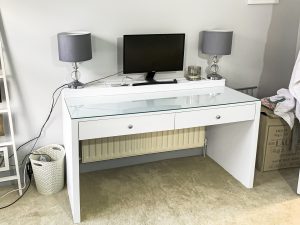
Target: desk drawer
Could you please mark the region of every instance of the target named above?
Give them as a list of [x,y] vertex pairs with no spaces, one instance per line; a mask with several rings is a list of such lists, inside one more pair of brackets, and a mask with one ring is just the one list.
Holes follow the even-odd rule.
[[250,105],[235,106],[212,108],[197,110],[186,112],[176,113],[175,120],[175,129],[189,128],[190,127],[205,126],[219,124],[237,122],[251,120],[253,120],[255,116],[255,104],[248,104]]
[[116,136],[126,135],[133,134],[150,132],[168,130],[174,130],[174,116],[176,115],[172,114],[164,114],[144,116],[137,116],[120,118],[112,119],[104,119],[87,121],[83,122],[79,122],[79,140],[91,139],[98,138]]

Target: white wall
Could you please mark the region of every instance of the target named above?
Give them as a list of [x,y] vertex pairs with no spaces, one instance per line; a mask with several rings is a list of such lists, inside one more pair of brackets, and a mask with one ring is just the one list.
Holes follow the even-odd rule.
[[298,33],[297,44],[296,54],[297,56],[300,49],[300,21],[299,23]]
[[[17,133],[17,142],[20,143],[31,137],[36,135],[49,110],[52,90],[64,83],[69,76],[71,69],[70,65],[59,61],[57,54],[56,34],[63,31],[82,30],[90,31],[93,35],[93,50],[94,56],[92,60],[81,65],[83,80],[91,80],[117,71],[117,41],[123,34],[136,33],[156,33],[185,32],[187,37],[186,48],[186,65],[198,64],[206,68],[206,61],[198,57],[198,40],[199,32],[205,29],[221,28],[234,30],[234,38],[232,55],[224,57],[220,63],[222,72],[228,79],[228,84],[235,87],[258,84],[263,66],[263,57],[272,10],[272,5],[248,6],[245,0],[131,0],[90,0],[82,1],[66,0],[62,1],[54,0],[50,1],[34,0],[21,1],[17,0],[0,0],[2,23],[8,45],[11,75],[11,93]],[[61,106],[57,107],[40,143],[62,143]]]
[[295,50],[297,46],[297,41],[300,13],[300,0],[280,0],[280,4],[274,6],[271,21],[270,27],[268,31],[267,43],[265,48],[264,65],[259,86],[259,96],[263,97],[275,95],[277,90],[281,88],[288,88],[295,61]]

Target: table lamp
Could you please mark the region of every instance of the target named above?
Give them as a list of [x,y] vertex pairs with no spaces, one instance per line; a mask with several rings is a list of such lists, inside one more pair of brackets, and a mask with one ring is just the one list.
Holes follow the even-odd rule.
[[71,76],[73,80],[68,86],[75,89],[84,87],[84,84],[79,81],[80,72],[78,70],[78,62],[86,61],[92,59],[91,38],[91,33],[87,32],[64,32],[57,34],[58,44],[59,60],[65,62],[72,62],[74,71],[72,71]]
[[218,56],[226,55],[230,55],[231,53],[232,43],[233,31],[211,30],[209,31],[203,31],[202,45],[201,47],[202,53],[207,54],[213,56],[212,59],[213,64],[210,67],[210,74],[208,74],[207,78],[213,80],[217,80],[222,79],[222,76],[218,74],[219,68],[218,64],[219,60]]

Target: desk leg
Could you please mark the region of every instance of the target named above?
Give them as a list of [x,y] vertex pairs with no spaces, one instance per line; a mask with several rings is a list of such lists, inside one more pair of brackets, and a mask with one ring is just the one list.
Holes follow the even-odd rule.
[[79,178],[80,174],[79,173],[79,152],[78,129],[78,122],[70,119],[67,111],[65,111],[65,107],[63,107],[64,115],[63,122],[64,144],[66,152],[66,156],[67,182],[67,187],[69,199],[70,204],[73,217],[73,223],[80,223],[81,219],[80,212],[80,183]]
[[208,142],[207,155],[215,161],[240,182],[247,188],[252,188],[254,181],[255,166],[257,146],[258,132],[259,128],[260,110],[260,105],[259,102],[256,106],[256,115],[254,120],[250,121],[233,123],[221,125],[211,126],[207,127],[207,134]]

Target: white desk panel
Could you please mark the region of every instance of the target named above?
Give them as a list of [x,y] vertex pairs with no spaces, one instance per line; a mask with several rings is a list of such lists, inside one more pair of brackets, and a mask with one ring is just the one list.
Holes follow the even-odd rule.
[[[209,87],[201,88],[201,83],[193,82],[182,85],[165,86],[161,85],[153,85],[156,87],[137,87],[110,89],[94,88],[82,90],[66,90],[63,95],[63,102],[64,144],[66,149],[67,171],[67,180],[68,192],[74,223],[81,222],[80,200],[79,157],[79,140],[149,132],[213,125],[206,128],[208,141],[207,154],[247,188],[252,188],[254,179],[256,152],[260,112],[260,100],[246,95],[229,88],[221,86],[219,82],[215,87]],[[211,81],[206,84],[212,85]]]

